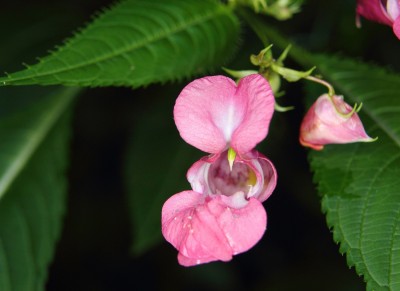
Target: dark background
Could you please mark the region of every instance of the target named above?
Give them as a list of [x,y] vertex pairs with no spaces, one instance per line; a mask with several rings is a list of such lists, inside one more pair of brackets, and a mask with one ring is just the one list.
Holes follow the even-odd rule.
[[[262,240],[251,250],[235,257],[229,264],[218,262],[192,268],[185,268],[178,265],[174,248],[165,241],[140,256],[131,256],[130,249],[133,236],[129,219],[124,174],[127,150],[136,114],[152,110],[152,104],[162,98],[169,98],[164,109],[171,111],[175,98],[186,83],[181,83],[150,86],[144,89],[112,88],[87,89],[77,101],[74,114],[69,177],[70,182],[68,208],[63,231],[49,274],[47,290],[272,290],[365,290],[363,281],[346,263],[345,257],[339,253],[320,209],[320,198],[315,189],[307,160],[307,151],[298,144],[298,128],[305,108],[302,103],[304,97],[302,84],[282,84],[286,94],[280,105],[295,105],[296,109],[287,113],[276,113],[267,139],[258,148],[274,162],[278,172],[278,186],[274,193],[264,204],[268,214],[268,229]],[[398,53],[398,41],[389,27],[363,20],[363,29],[355,28],[355,1],[311,0],[304,4],[302,12],[289,21],[281,22],[268,18],[269,22],[301,45],[312,51],[339,54],[399,70],[400,60],[394,58]],[[90,21],[90,15],[111,3],[111,1],[72,0],[68,1],[15,1],[2,3],[0,32],[3,36],[0,60],[6,72],[21,69],[21,62],[34,63],[35,57],[43,55],[79,27]],[[261,42],[244,26],[239,51],[228,67],[234,69],[251,69],[248,56],[262,49]],[[301,69],[296,64],[288,61],[286,65]]]

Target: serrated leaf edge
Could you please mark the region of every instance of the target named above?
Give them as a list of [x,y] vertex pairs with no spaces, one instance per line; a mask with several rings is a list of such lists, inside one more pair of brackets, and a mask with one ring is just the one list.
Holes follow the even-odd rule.
[[[125,54],[142,47],[145,47],[151,43],[155,42],[162,39],[167,39],[169,36],[185,30],[189,27],[198,25],[199,23],[203,23],[218,15],[225,15],[229,16],[227,8],[219,5],[219,9],[213,11],[209,13],[202,14],[192,18],[192,20],[182,23],[168,30],[164,30],[163,33],[153,35],[144,40],[114,52],[113,54],[106,54],[99,58],[94,59],[88,62],[73,66],[67,66],[66,68],[57,70],[49,71],[45,73],[37,74],[35,71],[32,76],[16,78],[12,77],[13,74],[29,70],[34,71],[34,67],[36,64],[30,66],[26,64],[24,64],[27,68],[26,70],[18,71],[10,74],[6,73],[6,77],[0,78],[0,86],[4,86],[8,85],[7,82],[15,82],[28,79],[33,79],[37,77],[42,77],[56,74],[72,70],[78,69],[82,67],[93,65],[114,57]],[[74,38],[84,33],[80,33],[65,41],[66,47],[61,47],[51,55],[39,59],[39,64],[47,60],[45,59],[54,56],[61,51],[67,49],[73,42]],[[85,32],[83,28],[81,32]],[[0,199],[1,197],[1,191],[0,193]]]

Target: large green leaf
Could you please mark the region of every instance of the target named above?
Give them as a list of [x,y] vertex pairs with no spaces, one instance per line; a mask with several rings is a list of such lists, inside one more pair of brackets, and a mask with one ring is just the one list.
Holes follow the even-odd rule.
[[[132,251],[137,254],[143,253],[161,241],[161,209],[163,204],[170,196],[181,191],[191,189],[185,178],[185,174],[192,163],[202,154],[198,151],[184,142],[179,135],[172,118],[173,98],[165,98],[168,96],[162,96],[163,98],[156,100],[150,109],[144,108],[141,114],[136,115],[130,141],[126,155],[126,163],[127,167],[125,173],[130,212],[133,230],[133,240]],[[175,97],[176,93],[170,95]]]
[[120,3],[94,20],[91,24],[51,55],[40,60],[38,64],[0,79],[0,85],[55,84],[87,86],[107,86],[112,85],[137,87],[151,83],[178,79],[203,72],[221,65],[232,53],[238,38],[239,25],[236,18],[227,7],[213,0],[198,1],[166,0],[158,1],[136,0],[127,0]]
[[69,128],[69,114],[65,114],[78,89],[30,88],[23,88],[1,89],[0,94],[0,136],[2,141],[0,145],[0,290],[9,291],[43,290],[47,276],[47,268],[51,260],[61,228],[62,219],[65,209],[66,181],[65,173],[67,164],[67,159]]
[[[315,174],[315,181],[322,196],[322,207],[327,217],[327,223],[333,230],[335,241],[340,243],[340,250],[347,254],[348,265],[355,266],[357,272],[365,278],[368,290],[400,290],[400,118],[400,75],[385,70],[377,66],[369,65],[343,58],[312,54],[294,46],[289,55],[306,68],[316,65],[320,74],[331,83],[339,93],[343,94],[348,103],[364,103],[360,115],[370,136],[379,138],[377,142],[340,145],[327,145],[322,152],[310,151],[311,166]],[[269,40],[283,48],[288,45],[288,40],[258,20],[242,13],[264,42]],[[315,100],[318,95],[308,97]]]
[[400,289],[400,148],[400,76],[384,71],[380,68],[333,57],[319,56],[313,58],[320,71],[345,97],[348,102],[363,102],[362,117],[368,133],[372,136],[378,136],[379,140],[375,143],[327,146],[323,152],[310,151],[311,166],[315,173],[315,181],[318,185],[319,192],[323,195],[322,206],[327,215],[327,224],[333,228],[335,241],[340,242],[342,252],[346,252],[349,265],[354,265],[358,273],[364,275],[369,290],[395,290]]

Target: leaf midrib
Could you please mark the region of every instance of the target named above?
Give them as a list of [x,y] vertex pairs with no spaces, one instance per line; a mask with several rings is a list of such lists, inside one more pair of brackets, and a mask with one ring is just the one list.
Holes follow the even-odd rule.
[[32,131],[25,144],[20,150],[0,178],[0,198],[1,200],[13,182],[24,168],[36,150],[37,149],[60,116],[73,99],[70,97],[74,95],[81,89],[77,88],[66,88],[60,93],[61,95],[52,107],[51,109],[46,112],[38,123],[36,130]]
[[[114,58],[114,57],[128,53],[142,47],[144,47],[154,42],[158,41],[162,39],[166,39],[170,36],[178,33],[185,30],[189,27],[198,25],[200,23],[204,23],[220,14],[221,15],[225,14],[228,15],[220,6],[219,9],[210,12],[202,15],[198,17],[193,17],[191,21],[185,22],[181,22],[180,24],[168,29],[162,29],[163,33],[158,34],[154,34],[151,38],[148,38],[141,42],[136,43],[128,47],[123,48],[111,54],[106,54],[100,57],[93,59],[90,61],[81,63],[76,65],[61,69],[50,71],[40,74],[34,72],[34,77],[42,77],[50,75],[58,74],[64,72],[73,70],[103,62],[103,61]],[[13,78],[12,74],[7,77],[0,78],[0,86],[4,86],[7,85],[7,81],[12,83],[13,82],[30,79],[33,77],[31,76],[26,76],[17,78]],[[26,72],[29,70],[34,70],[34,64],[32,67],[28,67],[28,69],[20,72]],[[1,197],[1,191],[0,193],[0,199]],[[13,74],[20,73],[17,72]],[[67,47],[63,48],[66,49]]]

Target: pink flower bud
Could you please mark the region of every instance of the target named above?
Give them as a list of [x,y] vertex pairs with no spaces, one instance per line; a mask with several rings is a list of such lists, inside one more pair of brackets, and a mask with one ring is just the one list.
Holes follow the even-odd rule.
[[304,146],[317,150],[322,150],[325,144],[343,144],[357,142],[367,142],[375,140],[367,135],[360,119],[358,115],[351,106],[344,102],[343,96],[337,96],[335,95],[330,98],[326,93],[318,98],[308,111],[303,120],[300,129],[300,143]]

